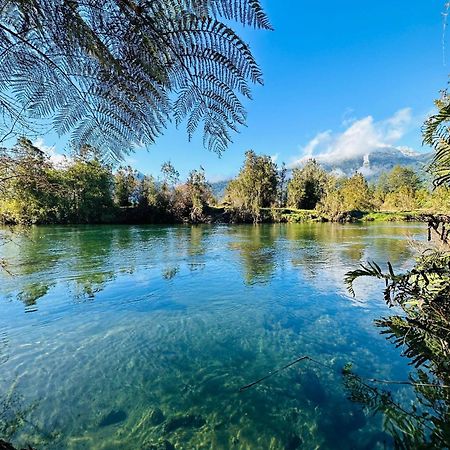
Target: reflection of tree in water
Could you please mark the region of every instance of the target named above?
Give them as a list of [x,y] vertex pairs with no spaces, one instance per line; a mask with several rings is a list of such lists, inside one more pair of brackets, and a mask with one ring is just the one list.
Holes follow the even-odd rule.
[[179,266],[171,266],[166,268],[162,271],[162,275],[165,280],[170,280],[174,279],[179,272],[180,269]]
[[290,248],[289,256],[291,260],[292,265],[301,269],[305,277],[309,279],[315,279],[323,275],[323,271],[326,270],[329,278],[329,272],[334,271],[344,266],[347,260],[359,262],[364,254],[367,244],[358,239],[364,234],[357,228],[343,227],[340,225],[336,226],[333,224],[303,224],[288,226],[286,235],[289,240]]
[[22,290],[17,294],[17,299],[21,301],[25,306],[29,312],[36,309],[32,308],[36,306],[38,300],[46,295],[54,283],[52,284],[42,282],[38,283],[28,283],[24,285]]
[[191,271],[203,270],[206,266],[204,255],[206,255],[207,247],[205,242],[209,233],[207,228],[203,225],[195,225],[190,227],[189,232],[187,236],[187,243],[188,245],[187,250],[188,262],[188,266]]
[[190,226],[190,232],[188,242],[188,252],[189,256],[200,256],[206,254],[206,249],[205,240],[208,234],[208,230],[206,230],[204,226],[200,225],[195,226]]
[[[117,229],[105,226],[106,227],[88,227],[74,230],[68,237],[67,245],[73,250],[73,258],[69,268],[74,273],[78,275],[73,279],[73,291],[75,299],[93,299],[98,292],[102,291],[107,283],[115,279],[118,268],[115,263],[114,257],[116,253],[119,255],[121,251],[126,250],[133,244],[132,230],[128,227],[122,227]],[[127,257],[120,261],[120,256],[116,260],[127,266],[127,271],[134,271],[133,258],[130,258],[127,252]]]
[[[45,296],[54,283],[40,280],[32,280],[32,275],[52,270],[58,262],[60,255],[52,251],[52,244],[51,240],[45,238],[46,234],[40,228],[30,228],[25,231],[21,229],[14,229],[10,236],[5,238],[4,244],[8,244],[6,249],[10,266],[12,276],[24,278],[20,284],[21,290],[16,296],[30,310],[41,297]],[[19,254],[20,256],[20,263],[15,265],[15,262]]]
[[238,227],[237,230],[231,230],[231,233],[238,233],[239,237],[230,244],[230,248],[234,250],[238,250],[241,257],[244,274],[244,279],[247,284],[266,283],[272,278],[277,264],[276,256],[275,242],[279,235],[279,228],[277,227],[259,225],[257,226],[248,226]]
[[[114,278],[114,272],[110,270],[110,261],[112,249],[112,236],[105,227],[101,231],[84,227],[73,228],[63,227],[41,228],[37,227],[31,229],[27,235],[21,237],[16,249],[11,249],[20,255],[19,263],[13,265],[14,276],[18,279],[17,285],[21,287],[17,295],[17,299],[24,303],[28,311],[37,310],[36,306],[39,299],[45,296],[61,277],[61,273],[71,272],[78,275],[74,277],[68,277],[70,286],[74,291],[75,298],[87,297],[92,298],[96,292],[101,291],[106,283]],[[14,261],[18,258],[13,254],[10,260]]]
[[389,255],[393,262],[402,262],[411,257],[412,253],[410,242],[406,239],[391,238],[390,233],[397,232],[396,228],[392,229],[388,226],[380,227],[372,226],[329,224],[288,224],[286,235],[290,243],[290,257],[293,266],[300,268],[306,278],[313,279],[320,277],[326,272],[326,279],[333,279],[337,282],[341,281],[346,270],[377,254]]

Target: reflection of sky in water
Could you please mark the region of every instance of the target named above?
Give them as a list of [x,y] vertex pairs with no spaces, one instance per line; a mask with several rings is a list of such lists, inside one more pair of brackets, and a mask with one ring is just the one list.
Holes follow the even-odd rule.
[[[0,392],[7,392],[0,404],[0,425],[5,413],[10,423],[23,410],[26,414],[26,422],[6,430],[14,442],[34,444],[46,449],[136,449],[167,440],[181,448],[293,448],[302,440],[304,448],[378,448],[386,440],[378,418],[367,417],[344,397],[339,370],[347,361],[353,361],[359,373],[395,378],[407,377],[406,364],[371,324],[374,318],[386,312],[379,285],[370,280],[357,284],[358,307],[348,299],[343,282],[345,272],[368,260],[392,261],[396,267],[407,268],[413,256],[408,244],[408,236],[424,238],[424,225],[386,224],[353,225],[307,224],[295,225],[216,227],[46,227],[34,229],[29,237],[20,237],[3,249],[15,277],[1,276],[2,315],[0,319]],[[241,395],[237,388],[304,353],[335,367],[329,372],[308,363],[298,365]],[[155,411],[164,415],[160,424],[155,419]]]

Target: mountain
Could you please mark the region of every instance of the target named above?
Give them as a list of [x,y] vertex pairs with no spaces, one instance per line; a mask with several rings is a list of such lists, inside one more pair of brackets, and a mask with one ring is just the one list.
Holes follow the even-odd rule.
[[399,165],[406,166],[421,171],[431,161],[432,153],[422,153],[416,152],[408,148],[398,147],[382,147],[376,149],[369,153],[342,160],[331,160],[325,155],[319,155],[315,158],[326,171],[342,175],[350,176],[356,172],[362,173],[368,180],[373,181],[377,179],[382,172],[390,171],[394,166]]
[[226,188],[228,184],[231,180],[223,180],[225,181],[211,182],[209,183],[211,187],[211,189],[215,198],[220,200],[224,198]]
[[[423,171],[425,167],[430,161],[432,156],[432,152],[424,153],[420,153],[405,147],[380,147],[366,154],[340,160],[332,159],[327,154],[321,155],[313,156],[316,160],[327,172],[331,172],[341,176],[350,176],[357,172],[362,173],[368,181],[376,181],[381,173],[390,171],[394,166],[399,165],[412,168],[417,171]],[[226,187],[230,180],[214,182],[210,183],[214,196],[219,199],[223,198]],[[288,170],[288,179],[292,170]]]

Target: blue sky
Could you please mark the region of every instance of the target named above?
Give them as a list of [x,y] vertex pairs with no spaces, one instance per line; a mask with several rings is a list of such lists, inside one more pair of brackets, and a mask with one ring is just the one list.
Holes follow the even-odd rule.
[[[433,109],[433,101],[447,84],[450,61],[450,26],[443,46],[443,24],[444,0],[380,0],[376,2],[356,0],[333,1],[329,0],[263,0],[264,4],[274,27],[274,32],[247,30],[243,32],[264,72],[265,86],[254,88],[254,100],[246,103],[248,111],[248,126],[234,136],[234,142],[221,158],[203,148],[200,133],[190,144],[184,129],[169,128],[157,144],[147,150],[139,150],[127,160],[141,172],[157,174],[163,161],[170,160],[185,178],[190,169],[203,165],[209,178],[214,181],[227,178],[237,173],[242,163],[245,151],[249,149],[272,156],[291,165],[305,155],[334,154],[342,149],[350,153],[364,151],[364,146],[383,144],[408,147],[422,152],[420,129],[423,118]],[[44,138],[46,145],[60,147],[58,140],[51,135]]]

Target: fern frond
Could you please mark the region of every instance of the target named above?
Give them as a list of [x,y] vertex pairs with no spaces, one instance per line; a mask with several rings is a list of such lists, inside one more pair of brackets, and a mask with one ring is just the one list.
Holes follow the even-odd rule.
[[227,23],[233,21],[259,29],[272,29],[259,0],[160,0],[148,1],[126,0],[71,0],[0,0],[0,93],[12,93],[12,102],[3,97],[0,106],[5,118],[3,132],[16,120],[17,104],[23,121],[34,119],[51,119],[54,128],[60,135],[69,134],[74,145],[100,146],[100,150],[116,158],[138,145],[152,145],[173,117],[178,124],[185,120],[189,137],[203,122],[204,142],[209,149],[222,152],[231,141],[230,131],[237,131],[237,126],[245,124],[246,114],[239,95],[251,98],[249,83],[262,83],[262,74],[249,47]]

